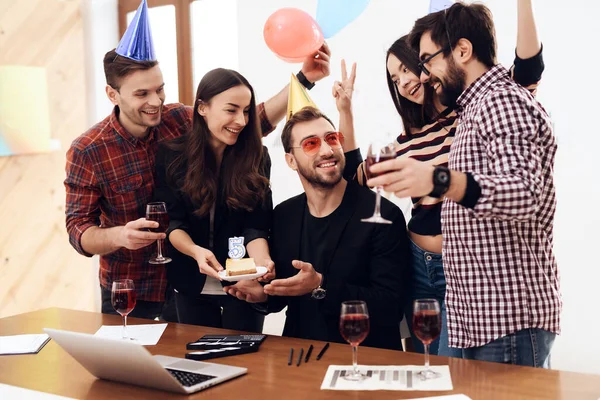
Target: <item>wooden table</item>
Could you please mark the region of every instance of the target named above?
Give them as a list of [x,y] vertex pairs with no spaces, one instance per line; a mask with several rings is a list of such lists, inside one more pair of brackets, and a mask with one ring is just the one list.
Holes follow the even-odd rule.
[[[221,358],[211,361],[249,368],[248,374],[191,396],[195,399],[306,399],[405,399],[456,393],[463,393],[474,399],[600,399],[600,376],[513,366],[432,356],[432,364],[449,364],[454,387],[454,392],[383,391],[372,392],[321,391],[320,387],[329,364],[351,365],[351,346],[332,343],[321,361],[314,360],[324,343],[299,339],[270,336],[263,343],[258,353]],[[122,399],[138,398],[149,399],[182,398],[180,395],[96,379],[54,342],[50,341],[37,355],[0,356],[0,382],[7,384],[79,399]],[[0,319],[0,336],[27,333],[40,333],[44,327],[93,333],[103,324],[121,324],[120,317],[71,310],[52,308]],[[157,345],[147,347],[151,353],[184,357],[186,344],[208,333],[236,333],[232,331],[170,323]],[[359,363],[367,365],[422,365],[423,355],[362,347],[359,350]],[[307,364],[287,366],[290,347],[306,349],[314,344],[313,356]],[[153,322],[146,320],[131,318],[128,322],[132,324]]]

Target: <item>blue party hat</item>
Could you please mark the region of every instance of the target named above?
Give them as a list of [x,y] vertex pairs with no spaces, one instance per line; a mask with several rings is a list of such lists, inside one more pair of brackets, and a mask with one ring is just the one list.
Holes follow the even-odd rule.
[[120,42],[116,49],[116,53],[122,56],[138,61],[152,61],[156,59],[149,21],[148,16],[147,0],[142,0],[133,19],[129,25]]
[[454,4],[454,1],[450,0],[430,0],[429,13],[432,13],[444,10],[448,8]]

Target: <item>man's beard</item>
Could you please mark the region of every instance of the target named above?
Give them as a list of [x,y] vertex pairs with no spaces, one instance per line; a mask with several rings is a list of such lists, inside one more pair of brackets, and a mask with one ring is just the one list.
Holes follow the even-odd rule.
[[448,67],[445,82],[439,81],[442,86],[442,92],[440,96],[440,102],[447,107],[454,107],[458,99],[465,89],[465,72],[457,66],[452,57],[448,57]]
[[[334,155],[327,159],[322,159],[314,163],[313,169],[305,168],[299,165],[298,166],[298,172],[305,180],[313,186],[320,189],[330,189],[336,186],[341,181],[345,165],[345,158]],[[338,167],[339,165],[338,174],[334,176],[329,176],[328,179],[319,174],[318,173],[316,165],[326,160],[337,161]]]

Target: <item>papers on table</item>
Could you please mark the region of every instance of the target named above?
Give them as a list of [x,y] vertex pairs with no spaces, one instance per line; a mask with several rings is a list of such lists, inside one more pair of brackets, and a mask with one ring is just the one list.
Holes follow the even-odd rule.
[[[127,325],[127,333],[129,337],[135,339],[136,342],[142,345],[156,345],[167,326],[165,322],[164,324],[151,324]],[[95,335],[96,336],[122,340],[123,329],[123,325],[113,326],[102,325]]]
[[50,339],[47,334],[25,334],[21,335],[5,336],[0,336],[0,355],[29,354],[33,354],[39,352],[41,349]]
[[0,399],[5,399],[33,400],[34,399],[60,400],[71,399],[66,397],[36,391],[8,385],[0,383]]
[[358,369],[368,377],[360,381],[350,381],[343,377],[352,370],[352,366],[348,366],[330,365],[327,371],[320,390],[378,390],[445,391],[453,389],[450,373],[448,366],[430,366],[432,370],[440,374],[440,376],[434,379],[422,380],[415,374],[425,369],[424,366],[371,366],[359,365]]

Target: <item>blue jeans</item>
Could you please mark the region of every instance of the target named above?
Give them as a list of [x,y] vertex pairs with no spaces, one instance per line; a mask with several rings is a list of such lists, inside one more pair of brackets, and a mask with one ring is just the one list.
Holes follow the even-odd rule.
[[439,338],[434,341],[430,344],[430,354],[453,357],[462,357],[462,350],[457,348],[450,348],[448,345],[448,334],[445,301],[446,284],[443,267],[442,259],[442,255],[438,253],[427,252],[419,247],[411,241],[410,243],[411,251],[411,262],[410,271],[411,277],[408,290],[409,302],[405,308],[405,313],[410,330],[412,335],[415,348],[420,353],[424,353],[424,346],[415,336],[412,330],[413,301],[417,299],[431,298],[437,299],[440,304],[442,317],[442,329]]
[[555,339],[556,334],[545,330],[534,328],[524,329],[500,338],[480,347],[468,348],[463,349],[463,357],[466,359],[486,361],[542,368],[550,368],[550,352]]

